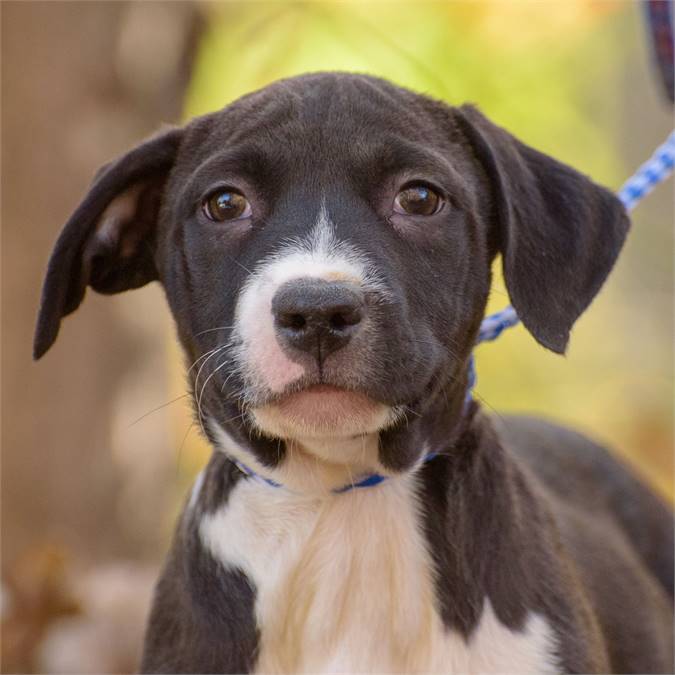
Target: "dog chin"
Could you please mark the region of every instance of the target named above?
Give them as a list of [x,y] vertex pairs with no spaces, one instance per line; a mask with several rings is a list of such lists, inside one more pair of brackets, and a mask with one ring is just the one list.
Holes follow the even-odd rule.
[[313,439],[325,441],[332,439],[346,439],[375,433],[392,424],[398,417],[396,409],[377,401],[362,393],[327,385],[316,385],[285,395],[271,402],[251,410],[252,417],[257,427],[265,434],[286,439],[302,441]]

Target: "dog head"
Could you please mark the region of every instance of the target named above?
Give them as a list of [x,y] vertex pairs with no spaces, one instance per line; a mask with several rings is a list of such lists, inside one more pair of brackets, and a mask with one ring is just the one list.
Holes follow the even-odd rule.
[[597,293],[617,257],[629,225],[624,209],[613,195],[570,168],[526,146],[468,106],[455,108],[367,76],[319,73],[278,82],[213,113],[157,135],[99,171],[85,198],[64,228],[50,260],[35,339],[35,356],[39,357],[54,343],[61,319],[80,305],[88,285],[100,293],[117,293],[157,279],[163,284],[189,364],[198,415],[209,438],[248,464],[288,480],[293,461],[310,458],[328,465],[394,472],[408,468],[435,445],[446,441],[462,414],[469,358],[487,301],[492,259],[500,252],[510,298],[525,326],[544,347],[563,353],[573,324]]

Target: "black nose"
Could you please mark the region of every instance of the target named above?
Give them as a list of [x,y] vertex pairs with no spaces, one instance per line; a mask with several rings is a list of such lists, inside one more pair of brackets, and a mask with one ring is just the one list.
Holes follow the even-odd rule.
[[364,296],[357,286],[344,282],[333,282],[320,279],[304,278],[287,282],[281,286],[273,298],[272,307],[277,335],[281,342],[293,348],[310,353],[320,362],[329,354],[345,346],[360,328],[365,311]]

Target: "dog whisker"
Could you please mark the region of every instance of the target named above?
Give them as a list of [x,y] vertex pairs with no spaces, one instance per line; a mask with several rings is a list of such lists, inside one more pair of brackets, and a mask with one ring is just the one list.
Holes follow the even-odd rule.
[[182,441],[179,447],[176,465],[176,476],[180,475],[180,470],[182,451],[190,432],[194,426],[196,422],[192,421],[189,426],[183,437]]
[[208,438],[203,422],[203,416],[200,402],[195,395],[200,375],[207,362],[220,351],[221,351],[226,347],[222,345],[222,347],[212,350],[209,357],[203,361],[197,373],[193,386],[193,399],[195,403],[197,416],[202,432],[205,438]]
[[318,492],[324,496],[328,496],[330,492],[324,483],[321,479],[319,467],[319,459],[317,455],[312,455],[314,462],[313,470],[311,472],[312,477],[318,489]]
[[349,485],[351,485],[351,488],[354,489],[354,485],[355,485],[353,476],[351,470],[350,465],[346,463],[345,467],[349,477]]
[[222,394],[224,390],[231,378],[237,374],[237,370],[233,370],[226,378],[223,383],[220,390]]
[[240,414],[225,420],[220,424],[227,424],[236,421],[240,419],[244,419],[246,416],[246,411],[244,411],[240,413]]
[[207,385],[211,378],[222,368],[227,365],[228,361],[227,359],[217,366],[206,379],[201,389],[199,397],[197,401],[198,414],[201,420],[202,416],[201,402]]
[[199,362],[213,354],[224,346],[220,346],[206,352],[198,357],[191,365],[187,370],[186,375],[189,375],[193,369]]
[[423,417],[422,416],[421,414],[413,410],[407,406],[403,406],[404,412],[406,413],[410,413],[414,415],[419,418]]
[[474,389],[471,395],[476,398],[483,404],[489,408],[500,420],[504,421],[503,415],[493,406],[481,395]]
[[249,276],[253,276],[253,272],[233,257],[228,255],[227,257],[233,262],[243,269],[247,272]]
[[195,378],[194,387],[197,388],[198,384],[201,373],[208,362],[212,358],[227,348],[227,344],[217,348],[211,351],[210,355],[203,361],[198,370]]
[[128,428],[133,426],[145,418],[153,413],[158,411],[176,402],[189,396],[188,392],[181,395],[145,413],[139,417],[129,424]]
[[233,329],[235,325],[230,325],[232,326],[224,326],[207,329],[196,333],[194,337],[202,335],[206,333],[219,331]]

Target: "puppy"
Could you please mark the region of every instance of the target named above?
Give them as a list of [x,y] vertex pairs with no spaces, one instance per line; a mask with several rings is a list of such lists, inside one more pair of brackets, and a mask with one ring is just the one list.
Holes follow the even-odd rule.
[[150,613],[142,665],[143,672],[450,672],[672,672],[673,544],[671,515],[664,504],[607,452],[578,434],[529,418],[491,419],[468,395],[470,357],[489,295],[491,262],[500,253],[509,294],[523,324],[542,346],[562,354],[575,321],[599,291],[619,252],[630,223],[616,197],[567,166],[519,142],[470,106],[453,107],[370,77],[345,74],[315,74],[278,82],[180,128],[167,129],[102,169],[60,236],[49,264],[35,339],[36,358],[55,341],[61,319],[80,305],[88,285],[100,293],[114,293],[161,281],[186,355],[198,421],[215,450],[184,508]]

